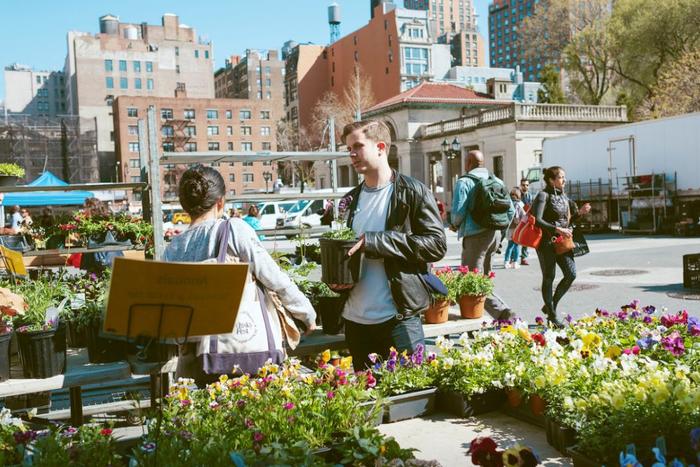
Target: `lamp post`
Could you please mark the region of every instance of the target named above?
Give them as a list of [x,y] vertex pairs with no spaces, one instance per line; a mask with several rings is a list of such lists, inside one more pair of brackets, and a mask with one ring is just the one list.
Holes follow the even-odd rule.
[[272,177],[272,173],[268,172],[270,171],[267,171],[263,172],[263,177],[265,181],[266,187],[265,191],[267,195],[268,192],[269,193],[268,187],[268,183],[271,181]]
[[115,182],[119,182],[120,180],[120,162],[121,161],[117,160],[115,166]]
[[447,159],[451,160],[458,156],[460,152],[461,147],[460,142],[456,136],[451,143],[448,143],[448,139],[444,139],[441,145],[443,154],[447,157]]

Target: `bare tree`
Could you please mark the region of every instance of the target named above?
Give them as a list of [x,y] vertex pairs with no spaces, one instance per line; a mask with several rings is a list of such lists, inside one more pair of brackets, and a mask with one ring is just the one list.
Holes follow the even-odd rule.
[[[304,129],[299,130],[292,122],[284,120],[280,120],[277,126],[277,143],[279,151],[311,151],[313,148],[306,132]],[[303,192],[305,185],[314,181],[314,173],[313,162],[309,161],[287,161],[279,163],[279,172],[282,179],[285,184],[292,185],[295,177],[300,183],[301,192]]]
[[700,111],[700,88],[697,83],[697,78],[700,74],[700,47],[696,50],[684,53],[680,58],[668,64],[666,68],[660,72],[657,83],[653,90],[651,97],[644,101],[639,110],[640,116],[644,118],[651,118],[664,117]]
[[519,31],[520,43],[528,46],[520,53],[530,60],[544,60],[566,70],[568,74],[572,90],[577,98],[584,103],[597,105],[601,103],[610,89],[614,74],[612,70],[613,59],[607,25],[610,17],[611,9],[610,0],[547,0],[537,4],[532,15],[524,20]]

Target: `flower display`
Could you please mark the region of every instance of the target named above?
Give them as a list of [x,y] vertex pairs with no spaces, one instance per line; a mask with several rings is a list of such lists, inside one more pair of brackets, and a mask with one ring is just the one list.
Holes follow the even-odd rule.
[[371,370],[377,381],[376,389],[382,396],[390,396],[428,388],[434,386],[434,375],[430,368],[435,362],[436,354],[432,352],[426,355],[424,347],[419,344],[415,352],[410,355],[405,351],[399,353],[392,347],[387,359],[383,361],[377,354],[370,354],[369,359],[373,363]]

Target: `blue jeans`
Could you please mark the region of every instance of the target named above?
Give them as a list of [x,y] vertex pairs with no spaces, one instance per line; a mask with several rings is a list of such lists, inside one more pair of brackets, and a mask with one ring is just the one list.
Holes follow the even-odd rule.
[[509,240],[505,253],[504,261],[507,263],[509,262],[513,262],[517,263],[520,259],[520,246],[512,240]]
[[406,349],[409,354],[416,350],[418,344],[424,345],[424,334],[420,314],[402,320],[392,319],[383,323],[367,325],[345,320],[345,340],[352,356],[354,369],[359,372],[372,365],[368,358],[369,353],[377,353],[384,361],[388,356],[390,347],[394,347],[399,353]]

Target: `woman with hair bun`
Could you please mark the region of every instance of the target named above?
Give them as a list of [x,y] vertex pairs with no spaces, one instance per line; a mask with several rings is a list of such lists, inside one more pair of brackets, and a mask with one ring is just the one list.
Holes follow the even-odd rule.
[[[573,252],[556,255],[552,241],[556,236],[572,237],[572,225],[579,217],[588,213],[592,207],[587,203],[579,209],[575,203],[568,198],[564,191],[566,180],[566,174],[563,168],[558,166],[553,166],[544,170],[545,189],[539,192],[532,205],[532,212],[536,219],[537,226],[541,228],[543,233],[541,242],[537,250],[542,276],[541,291],[544,303],[542,310],[552,324],[562,326],[556,314],[557,306],[576,278],[576,269]],[[557,264],[561,270],[564,276],[553,293],[553,284],[555,277]]]
[[[264,290],[275,292],[285,309],[305,326],[307,334],[315,329],[316,314],[310,302],[284,272],[278,266],[261,244],[252,228],[240,218],[223,219],[225,186],[222,176],[214,169],[197,165],[187,170],[182,176],[179,186],[179,199],[183,209],[191,216],[191,224],[187,230],[174,238],[164,252],[164,260],[175,262],[205,262],[216,258],[219,240],[217,234],[223,223],[227,223],[228,234],[227,253],[248,264],[252,280],[246,281],[236,325],[230,334],[204,337],[197,344],[182,346],[178,363],[178,376],[194,378],[199,386],[217,379],[218,375],[205,371],[203,356],[210,353],[210,338],[216,336],[220,352],[225,352],[226,345],[235,341],[242,315],[246,313],[253,315],[265,310],[259,300],[258,285]],[[275,342],[282,342],[281,324],[277,313],[268,313]]]

